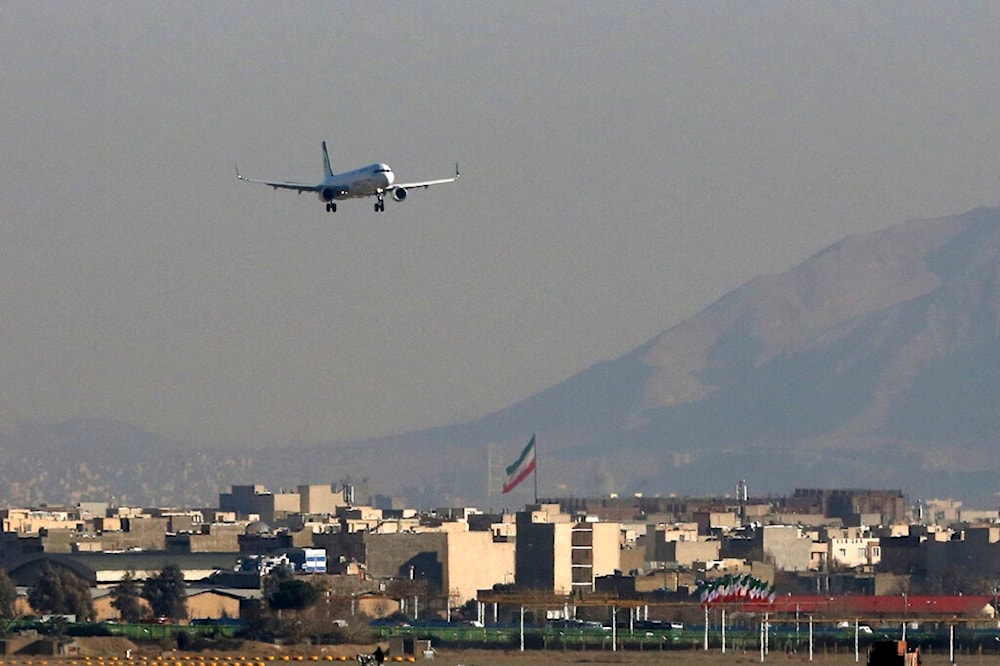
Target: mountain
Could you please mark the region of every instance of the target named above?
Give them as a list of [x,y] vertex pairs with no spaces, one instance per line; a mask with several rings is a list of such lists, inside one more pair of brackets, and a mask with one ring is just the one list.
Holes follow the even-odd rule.
[[[360,492],[400,496],[418,507],[473,503],[483,506],[516,506],[532,498],[530,480],[507,497],[486,497],[488,450],[494,446],[503,464],[511,463],[532,433],[538,436],[539,493],[544,496],[592,496],[605,493],[702,494],[730,492],[739,479],[747,479],[752,493],[789,493],[795,487],[899,487],[912,497],[954,496],[977,506],[993,506],[999,467],[996,442],[1000,411],[1000,210],[980,208],[958,216],[906,222],[875,233],[847,237],[784,273],[758,277],[732,291],[702,311],[619,358],[603,362],[514,405],[471,422],[362,442],[333,442],[289,450],[191,451],[121,425],[74,422],[52,426],[25,426],[0,435],[0,500],[31,497],[62,503],[75,482],[77,496],[117,494],[141,503],[215,504],[218,493],[233,483],[263,483],[272,488],[352,480]],[[21,467],[39,446],[49,447],[27,477]],[[57,472],[50,460],[77,460],[76,467]],[[35,478],[33,496],[23,488],[27,478]]]
[[[782,274],[756,277],[685,321],[618,359],[598,364],[560,384],[511,407],[470,423],[366,443],[355,455],[372,466],[376,451],[408,462],[394,480],[397,487],[410,479],[435,479],[432,486],[460,498],[484,483],[486,446],[497,443],[510,463],[530,434],[538,434],[539,492],[546,496],[633,492],[693,494],[731,491],[738,479],[747,478],[752,491],[782,493],[804,486],[901,488],[913,497],[951,496],[988,506],[994,503],[998,422],[1000,418],[1000,292],[1000,210],[980,208],[958,216],[904,223],[875,233],[848,237]],[[407,495],[426,497],[427,483],[411,483]]]

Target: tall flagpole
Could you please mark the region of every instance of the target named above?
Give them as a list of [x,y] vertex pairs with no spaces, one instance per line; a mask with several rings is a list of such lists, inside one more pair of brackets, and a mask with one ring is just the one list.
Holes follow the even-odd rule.
[[538,453],[537,440],[535,446],[535,468],[533,473],[534,481],[534,486],[535,504],[538,504],[539,500],[538,485]]

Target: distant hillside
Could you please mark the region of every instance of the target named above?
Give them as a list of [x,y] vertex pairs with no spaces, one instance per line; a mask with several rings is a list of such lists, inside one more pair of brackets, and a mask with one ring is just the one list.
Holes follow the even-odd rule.
[[217,505],[218,489],[235,478],[241,478],[252,463],[247,457],[196,451],[125,424],[110,421],[79,419],[55,424],[23,424],[0,434],[0,506],[75,503],[82,500],[105,501],[112,498],[122,504],[142,505],[199,504]]
[[[117,424],[105,432],[93,422],[27,427],[0,435],[0,500],[28,501],[31,497],[59,501],[67,494],[114,494],[146,501],[212,503],[230,483],[262,482],[271,486],[337,482],[349,476],[366,492],[396,495],[423,506],[470,502],[485,506],[517,505],[531,498],[530,482],[509,497],[485,498],[488,446],[495,445],[509,464],[533,432],[538,438],[540,492],[544,495],[592,495],[604,493],[688,494],[730,492],[739,478],[747,478],[752,492],[786,493],[799,486],[899,487],[913,497],[952,496],[984,507],[995,504],[1000,382],[1000,209],[977,209],[963,215],[901,224],[876,233],[845,238],[785,273],[755,278],[685,321],[618,359],[601,363],[511,407],[469,423],[369,441],[250,452],[190,452]],[[59,470],[51,460],[79,460]],[[38,457],[38,445],[51,454]]]

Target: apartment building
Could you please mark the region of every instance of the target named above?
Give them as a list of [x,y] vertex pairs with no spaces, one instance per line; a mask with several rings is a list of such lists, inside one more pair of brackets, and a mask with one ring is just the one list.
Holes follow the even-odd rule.
[[274,525],[289,515],[300,511],[301,503],[301,495],[297,492],[285,492],[273,493],[269,491],[261,484],[254,485],[232,485],[230,493],[219,493],[219,505],[221,510],[235,512],[240,519],[258,519],[270,525]]
[[670,525],[662,524],[648,526],[646,536],[646,561],[662,564],[672,564],[684,567],[691,567],[697,561],[719,560],[721,543],[718,539],[701,536],[701,523],[679,523]]
[[622,527],[618,522],[601,522],[592,518],[576,517],[560,512],[558,504],[528,505],[525,511],[516,513],[516,585],[519,590],[536,590],[562,594],[594,591],[596,577],[612,574],[621,567]]
[[10,508],[0,510],[0,520],[2,520],[2,531],[24,534],[38,534],[43,531],[54,530],[74,530],[79,531],[83,529],[83,522],[76,511],[21,508]]
[[457,605],[476,597],[478,590],[491,588],[497,584],[509,584],[515,580],[515,543],[504,540],[496,540],[491,532],[462,530],[456,527],[443,530],[406,533],[358,533],[364,549],[364,559],[369,577],[398,580],[418,580],[427,583],[427,592],[447,596]]

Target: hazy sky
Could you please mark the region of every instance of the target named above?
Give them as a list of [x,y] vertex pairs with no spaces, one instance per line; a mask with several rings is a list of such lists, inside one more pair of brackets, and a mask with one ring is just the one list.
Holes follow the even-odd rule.
[[[782,271],[849,233],[1000,203],[1000,3],[478,2],[86,2],[2,3],[0,18],[0,425],[87,416],[123,420],[162,435],[205,444],[284,444],[381,435],[471,419],[516,402],[593,364],[626,353],[756,274]],[[369,200],[344,202],[332,216],[316,198],[237,182],[233,162],[249,177],[319,180],[324,138],[336,169],[387,161],[402,180],[446,177],[461,162],[461,182],[421,191],[375,215]]]

